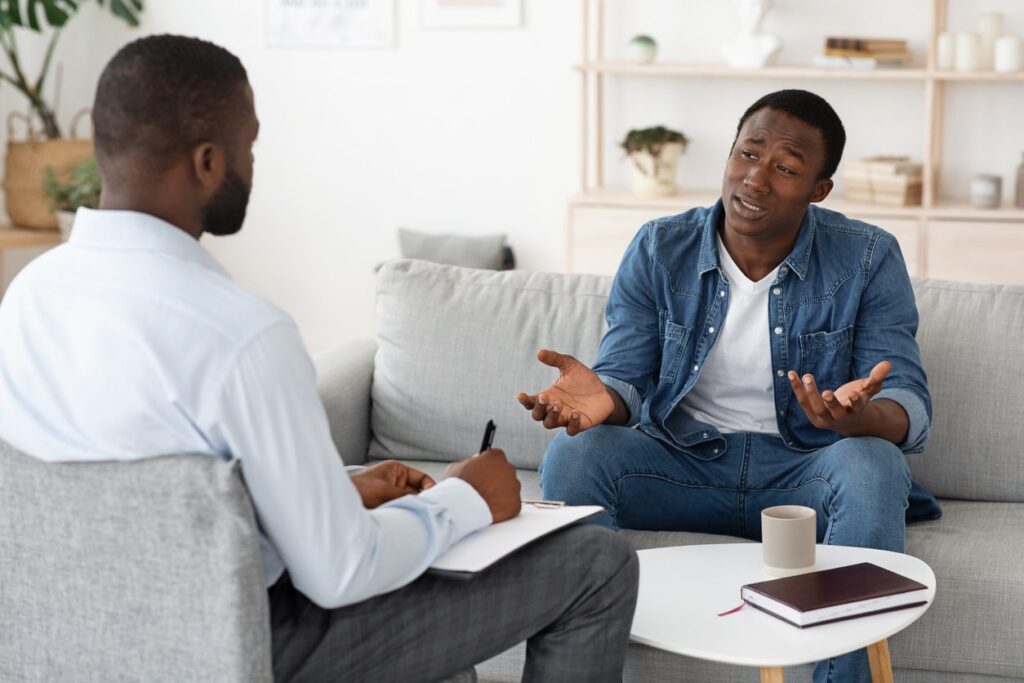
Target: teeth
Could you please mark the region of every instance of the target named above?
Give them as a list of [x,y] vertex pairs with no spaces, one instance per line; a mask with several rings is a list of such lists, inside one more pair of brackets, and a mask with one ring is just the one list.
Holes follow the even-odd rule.
[[764,210],[760,207],[755,206],[746,202],[741,199],[739,199],[740,204],[751,211],[759,211]]

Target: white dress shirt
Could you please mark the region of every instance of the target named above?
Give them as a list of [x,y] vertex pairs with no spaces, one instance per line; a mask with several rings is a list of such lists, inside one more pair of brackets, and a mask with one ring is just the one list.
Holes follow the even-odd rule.
[[286,567],[295,586],[317,604],[329,608],[359,602],[410,583],[455,541],[493,521],[487,504],[468,483],[452,478],[417,496],[406,496],[369,512],[364,508],[331,438],[325,412],[317,394],[315,371],[292,319],[276,307],[237,286],[199,242],[172,225],[140,212],[79,210],[69,242],[35,259],[14,279],[0,305],[0,437],[23,452],[48,461],[130,460],[177,453],[201,453],[240,461],[263,535],[261,546],[267,585],[274,583]]
[[773,394],[774,382],[769,334],[769,291],[778,274],[778,267],[757,282],[750,280],[734,261],[719,236],[718,241],[719,260],[730,286],[728,309],[718,337],[707,356],[702,374],[691,390],[682,400],[682,405],[694,419],[713,425],[722,432],[747,432],[779,435]]

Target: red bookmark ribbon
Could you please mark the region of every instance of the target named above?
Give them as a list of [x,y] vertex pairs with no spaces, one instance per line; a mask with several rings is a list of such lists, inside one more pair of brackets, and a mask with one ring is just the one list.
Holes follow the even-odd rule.
[[730,615],[739,612],[744,607],[746,603],[741,603],[740,605],[732,609],[719,614],[717,616],[721,617]]

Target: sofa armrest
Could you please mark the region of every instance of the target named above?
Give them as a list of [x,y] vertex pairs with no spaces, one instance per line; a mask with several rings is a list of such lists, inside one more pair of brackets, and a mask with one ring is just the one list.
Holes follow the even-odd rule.
[[348,342],[315,358],[319,393],[329,421],[332,437],[341,456],[346,465],[358,465],[366,462],[370,436],[370,421],[371,389],[376,349],[376,341],[369,339],[360,339]]

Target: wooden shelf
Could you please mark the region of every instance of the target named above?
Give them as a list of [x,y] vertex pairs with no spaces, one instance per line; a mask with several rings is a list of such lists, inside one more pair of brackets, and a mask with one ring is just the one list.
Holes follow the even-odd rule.
[[[1005,206],[998,209],[978,209],[963,201],[946,200],[933,207],[914,206],[910,207],[881,205],[847,201],[840,196],[823,201],[821,206],[840,212],[853,218],[875,217],[922,218],[953,221],[1000,222],[1024,222],[1024,209]],[[670,197],[656,198],[637,198],[624,189],[606,188],[571,197],[570,203],[575,206],[618,208],[634,208],[673,211],[680,212],[696,206],[708,206],[718,200],[719,192],[712,190],[687,191]]]
[[11,248],[23,248],[43,246],[50,246],[58,244],[62,241],[61,236],[58,230],[49,230],[14,228],[7,226],[0,226],[0,250]]
[[1004,73],[990,71],[964,72],[930,70],[920,67],[889,67],[873,69],[850,68],[846,69],[792,65],[788,66],[772,66],[761,68],[735,68],[714,64],[673,63],[669,62],[647,64],[607,61],[592,61],[574,66],[578,71],[594,74],[663,77],[752,78],[803,79],[836,80],[939,81],[1024,82],[1024,71]]
[[774,66],[762,68],[734,68],[722,65],[706,64],[664,63],[643,64],[603,61],[576,65],[576,69],[588,73],[616,75],[671,77],[675,76],[686,77],[767,78],[793,78],[857,80],[898,80],[925,81],[928,72],[921,68],[839,69],[832,69],[804,66]]

